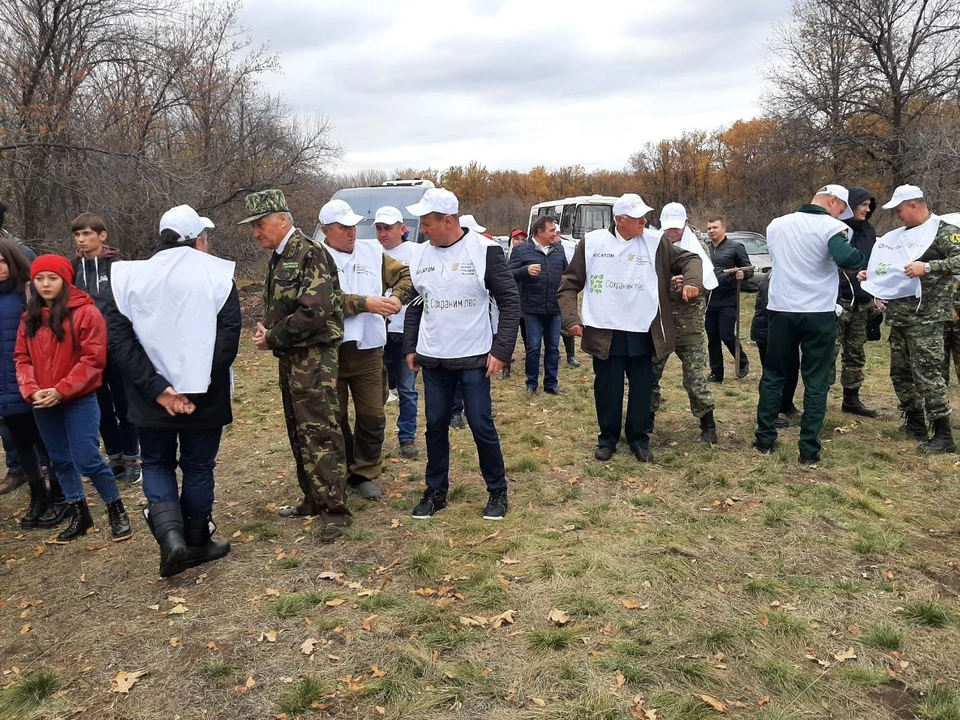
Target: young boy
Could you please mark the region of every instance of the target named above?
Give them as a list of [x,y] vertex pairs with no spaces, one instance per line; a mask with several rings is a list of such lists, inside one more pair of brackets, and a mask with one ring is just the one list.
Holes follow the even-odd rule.
[[[103,384],[97,392],[98,403],[101,411],[100,432],[108,457],[110,466],[118,480],[129,483],[139,482],[141,478],[139,439],[137,428],[127,422],[127,404],[121,371],[109,357],[103,375]],[[103,313],[110,298],[110,285],[111,265],[120,258],[118,250],[105,244],[108,236],[104,221],[99,216],[85,212],[72,220],[71,231],[78,251],[73,261],[74,285],[91,295],[99,310]]]

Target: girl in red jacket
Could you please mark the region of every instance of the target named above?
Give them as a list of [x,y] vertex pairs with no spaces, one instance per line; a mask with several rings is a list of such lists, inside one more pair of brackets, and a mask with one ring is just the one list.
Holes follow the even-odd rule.
[[81,475],[89,477],[107,507],[113,541],[131,538],[132,531],[113,473],[100,454],[98,437],[99,409],[95,392],[100,385],[106,358],[106,324],[90,296],[72,285],[73,271],[68,259],[55,255],[42,255],[32,263],[31,273],[34,289],[19,329],[15,353],[17,378],[22,396],[33,405],[34,416],[69,505],[68,525],[53,542],[64,544],[83,536],[94,524],[86,501]]

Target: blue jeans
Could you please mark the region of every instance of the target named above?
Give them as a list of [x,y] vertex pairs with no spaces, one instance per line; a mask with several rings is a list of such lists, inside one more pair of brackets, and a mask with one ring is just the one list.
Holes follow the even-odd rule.
[[543,386],[545,390],[557,389],[560,353],[559,346],[561,323],[561,315],[524,313],[524,322],[526,327],[527,339],[525,361],[526,387],[532,390],[537,390],[539,379],[541,343],[544,349],[544,375]]
[[95,391],[74,400],[48,408],[34,409],[34,416],[53,468],[57,474],[67,502],[74,503],[86,499],[81,476],[89,477],[104,503],[109,504],[121,498],[113,472],[100,454],[98,431],[100,412]]
[[388,333],[388,338],[384,353],[384,361],[387,366],[388,374],[394,381],[399,397],[399,414],[397,422],[398,438],[400,443],[413,442],[415,437],[417,424],[418,394],[416,388],[416,374],[410,370],[405,357],[402,352],[402,335],[398,333]]
[[15,444],[8,428],[5,422],[0,422],[0,439],[5,455],[5,461],[8,472],[14,475],[23,475],[24,471]]
[[459,382],[462,386],[465,412],[478,452],[481,473],[488,491],[506,490],[507,486],[504,463],[498,435],[493,420],[490,390],[490,380],[486,375],[486,369],[453,370],[442,367],[422,368],[425,400],[427,461],[425,479],[428,487],[446,494],[449,489],[449,423],[453,407],[455,390]]
[[[180,502],[184,517],[205,519],[211,516],[214,500],[214,471],[222,434],[222,428],[199,430],[189,429],[182,431],[139,428],[142,463],[142,482],[144,494],[149,503]],[[178,492],[177,471],[178,465],[182,473],[182,492]],[[179,459],[177,454],[179,441]]]

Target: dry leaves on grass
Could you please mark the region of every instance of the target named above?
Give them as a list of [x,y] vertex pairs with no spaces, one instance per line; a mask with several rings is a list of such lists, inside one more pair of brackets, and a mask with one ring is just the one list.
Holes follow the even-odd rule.
[[572,619],[569,614],[554,607],[549,613],[547,619],[551,622],[559,626],[567,625]]
[[255,680],[251,674],[244,685],[236,686],[235,689],[238,692],[246,692],[254,688],[257,684]]
[[265,640],[270,643],[275,643],[277,639],[277,634],[278,634],[276,630],[268,630],[260,634],[257,641],[261,643],[265,641]]
[[709,695],[701,695],[700,697],[702,701],[711,707],[716,713],[721,714],[726,713],[726,706],[717,699]]
[[621,600],[621,604],[622,604],[624,608],[632,610],[635,609],[645,610],[650,608],[649,603],[641,603],[640,601],[633,599],[626,598]]
[[148,671],[136,671],[132,672],[120,671],[111,680],[111,692],[118,693],[127,694],[130,690]]

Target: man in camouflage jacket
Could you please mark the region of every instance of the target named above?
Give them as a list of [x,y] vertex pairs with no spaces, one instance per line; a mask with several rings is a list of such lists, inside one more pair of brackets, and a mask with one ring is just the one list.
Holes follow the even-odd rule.
[[336,390],[338,363],[337,347],[343,336],[343,315],[341,291],[335,264],[329,253],[295,228],[284,197],[280,190],[268,190],[248,195],[245,200],[248,217],[241,223],[252,223],[253,236],[264,250],[273,250],[264,289],[264,322],[258,324],[254,342],[259,349],[272,351],[279,360],[279,379],[288,434],[297,469],[297,478],[305,497],[297,506],[280,509],[281,517],[321,516],[322,541],[331,542],[342,534],[352,517],[346,505],[344,440],[337,422],[338,402]]

